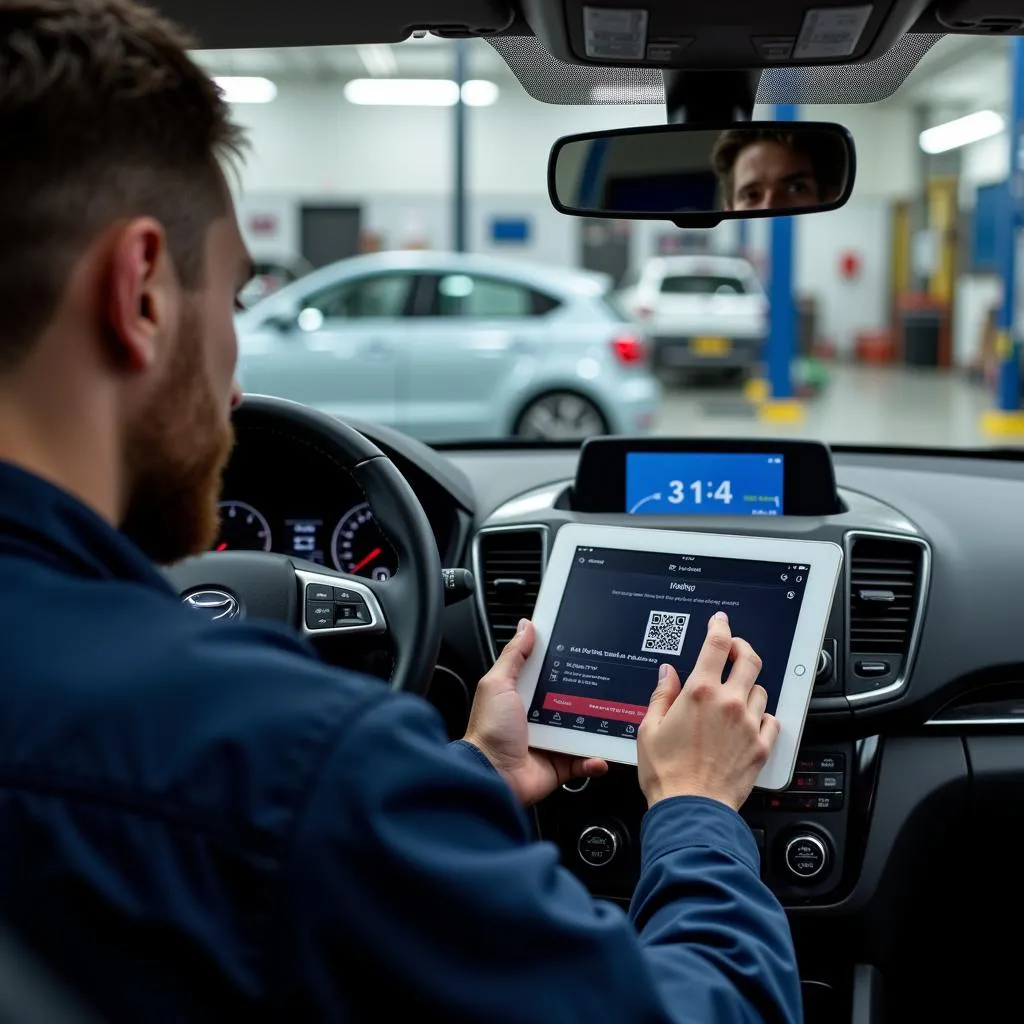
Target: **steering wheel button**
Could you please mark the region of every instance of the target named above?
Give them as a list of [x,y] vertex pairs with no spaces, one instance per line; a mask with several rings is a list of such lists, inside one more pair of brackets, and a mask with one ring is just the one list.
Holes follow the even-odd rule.
[[329,596],[328,598],[338,602],[347,603],[355,603],[361,601],[361,598],[352,590],[336,587],[333,588],[333,597]]
[[333,587],[317,584],[308,584],[306,588],[306,598],[307,602],[325,603],[334,600]]
[[331,628],[335,625],[333,605],[327,603],[319,602],[307,602],[306,611],[306,624],[309,629],[322,629]]

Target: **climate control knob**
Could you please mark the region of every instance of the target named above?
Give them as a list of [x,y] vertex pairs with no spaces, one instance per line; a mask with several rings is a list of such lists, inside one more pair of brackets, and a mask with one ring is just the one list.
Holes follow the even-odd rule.
[[816,681],[821,682],[831,677],[834,669],[834,664],[832,655],[828,650],[823,648],[820,652],[816,670]]
[[795,835],[786,843],[784,854],[785,866],[794,879],[801,882],[810,882],[824,873],[830,862],[830,852],[827,840],[812,833],[808,832]]
[[601,867],[606,866],[614,860],[623,845],[621,835],[613,828],[602,825],[593,825],[585,828],[581,833],[577,843],[577,850],[581,859],[588,865],[592,867]]

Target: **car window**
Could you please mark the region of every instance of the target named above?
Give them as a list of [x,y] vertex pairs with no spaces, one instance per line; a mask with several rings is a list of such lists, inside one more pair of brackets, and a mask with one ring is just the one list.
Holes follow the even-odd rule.
[[674,275],[665,277],[662,282],[661,289],[662,294],[685,295],[746,295],[748,290],[741,278],[729,275],[696,275]]
[[412,276],[402,273],[380,275],[341,282],[330,286],[307,297],[303,304],[304,308],[320,313],[324,319],[398,318],[404,313],[410,290]]
[[458,273],[440,276],[437,280],[432,315],[471,318],[524,318],[542,316],[557,307],[557,300],[519,283],[494,278]]

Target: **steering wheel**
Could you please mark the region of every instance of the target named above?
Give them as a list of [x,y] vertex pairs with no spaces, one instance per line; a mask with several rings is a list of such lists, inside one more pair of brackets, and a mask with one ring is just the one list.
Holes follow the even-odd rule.
[[309,638],[338,638],[358,634],[387,634],[394,650],[394,665],[390,681],[392,688],[422,694],[427,690],[439,651],[445,590],[435,536],[416,494],[391,460],[360,432],[335,418],[287,400],[265,396],[246,396],[234,414],[235,426],[269,429],[317,449],[353,477],[369,504],[377,525],[397,554],[398,570],[385,582],[363,579],[285,555],[254,551],[210,552],[171,566],[167,574],[187,605],[212,619],[265,618],[289,624]]

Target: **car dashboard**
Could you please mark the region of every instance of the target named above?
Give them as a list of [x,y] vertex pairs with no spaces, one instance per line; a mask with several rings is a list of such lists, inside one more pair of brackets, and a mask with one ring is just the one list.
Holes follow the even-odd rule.
[[[1024,506],[1024,462],[1010,453],[981,455],[836,449],[829,454],[838,504],[826,514],[765,516],[645,516],[644,527],[833,541],[844,547],[844,569],[830,615],[796,772],[787,791],[755,791],[742,811],[759,845],[763,878],[790,913],[804,974],[824,986],[839,985],[835,964],[900,961],[908,941],[941,961],[950,921],[973,921],[1005,874],[965,872],[980,828],[991,843],[1011,842],[1005,832],[1016,820],[1006,795],[1024,788],[1024,643],[1020,626],[1024,595],[1024,545],[1017,544]],[[578,509],[578,448],[489,447],[434,450],[384,429],[364,427],[365,432],[396,461],[422,501],[435,531],[443,564],[471,569],[477,584],[472,598],[446,608],[440,662],[428,698],[441,710],[452,738],[462,734],[473,687],[536,599],[552,538],[565,522],[638,526],[629,514]],[[328,565],[364,574],[397,568],[349,477],[269,433],[242,436],[225,482],[224,499],[257,508],[269,531],[271,550],[314,555]],[[638,879],[640,826],[645,807],[634,769],[616,766],[602,779],[566,785],[531,811],[538,836],[557,844],[563,861],[595,895],[626,904]],[[926,902],[936,885],[959,908],[952,919]]]

